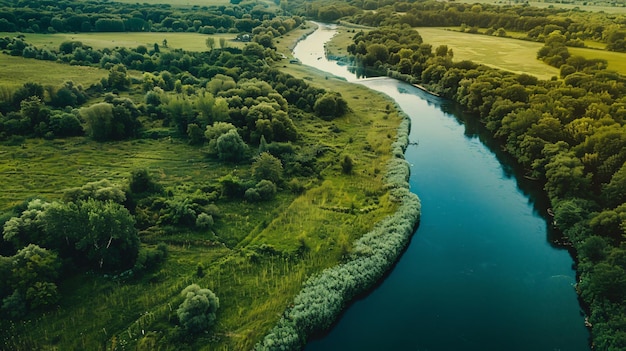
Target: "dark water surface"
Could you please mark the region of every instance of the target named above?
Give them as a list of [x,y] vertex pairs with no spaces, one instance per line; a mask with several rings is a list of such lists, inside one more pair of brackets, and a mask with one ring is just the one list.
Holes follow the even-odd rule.
[[323,44],[333,36],[333,30],[326,28],[311,35],[293,51],[302,62],[386,93],[397,102],[412,120],[411,141],[420,143],[408,147],[406,157],[411,164],[411,189],[422,199],[422,220],[407,250],[389,276],[371,293],[351,305],[328,334],[309,342],[305,350],[398,350],[483,351],[589,351],[588,335],[574,289],[575,277],[572,259],[566,250],[555,247],[548,242],[548,226],[544,217],[544,208],[520,188],[510,166],[501,160],[474,135],[466,129],[461,116],[453,115],[454,106],[407,84],[387,78],[358,80],[344,68],[323,58]]

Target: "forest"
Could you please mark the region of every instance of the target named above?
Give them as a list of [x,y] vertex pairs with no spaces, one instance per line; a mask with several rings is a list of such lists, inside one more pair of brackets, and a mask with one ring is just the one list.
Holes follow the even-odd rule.
[[[349,301],[374,285],[395,262],[419,221],[420,201],[408,191],[408,168],[402,154],[408,143],[408,122],[384,98],[287,66],[284,56],[288,40],[310,32],[306,19],[358,24],[346,52],[359,66],[422,86],[470,111],[526,171],[526,176],[542,184],[551,202],[555,223],[576,259],[577,291],[588,316],[594,350],[626,349],[623,325],[626,320],[626,204],[626,80],[603,60],[572,55],[567,48],[595,46],[607,51],[626,52],[626,16],[555,8],[426,1],[283,1],[272,3],[245,1],[216,6],[122,4],[109,1],[0,1],[0,55],[22,58],[34,66],[43,61],[57,64],[58,69],[89,67],[103,71],[90,85],[67,81],[58,86],[41,84],[35,75],[24,85],[0,80],[0,148],[10,161],[3,168],[3,187],[14,190],[0,195],[0,271],[6,282],[0,285],[0,341],[3,349],[22,350],[45,349],[301,349],[309,336],[328,328]],[[447,27],[474,35],[509,36],[544,44],[535,57],[561,72],[550,80],[498,70],[475,62],[455,60],[453,49],[424,43],[417,27]],[[125,32],[192,32],[206,35],[204,51],[172,49],[165,40],[132,47],[95,48],[78,40],[63,41],[56,49],[31,44],[23,34],[94,33],[121,35]],[[243,48],[211,35],[231,33]],[[366,98],[376,107],[365,110],[357,100]]]

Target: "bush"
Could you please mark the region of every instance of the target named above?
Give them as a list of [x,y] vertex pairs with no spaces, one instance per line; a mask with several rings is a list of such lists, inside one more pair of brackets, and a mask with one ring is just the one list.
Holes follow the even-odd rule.
[[216,317],[216,312],[219,307],[219,298],[210,290],[201,288],[196,284],[191,284],[184,289],[181,293],[185,298],[177,310],[177,315],[182,326],[189,334],[196,334],[207,331],[215,323]]
[[214,224],[214,220],[212,216],[206,213],[201,213],[197,216],[196,221],[196,227],[201,228],[199,229],[204,229],[212,227]]
[[263,200],[270,200],[274,198],[276,194],[277,190],[276,186],[272,181],[264,179],[257,183],[255,187],[262,201]]

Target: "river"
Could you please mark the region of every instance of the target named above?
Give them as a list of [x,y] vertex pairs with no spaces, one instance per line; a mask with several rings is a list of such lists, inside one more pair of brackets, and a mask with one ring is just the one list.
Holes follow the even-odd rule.
[[418,145],[410,145],[405,155],[411,166],[410,186],[422,201],[421,222],[408,248],[392,271],[379,286],[365,297],[352,303],[329,332],[310,341],[306,347],[306,351],[329,350],[534,351],[589,351],[589,336],[574,288],[575,278],[572,259],[568,252],[551,244],[548,239],[549,227],[544,216],[545,210],[529,192],[539,189],[521,189],[510,164],[487,147],[476,134],[476,128],[467,128],[462,115],[454,112],[456,105],[428,94],[408,84],[388,78],[359,79],[349,72],[347,68],[325,59],[323,46],[335,33],[333,27],[322,25],[319,29],[297,45],[293,54],[303,63],[386,94],[408,114],[412,122],[410,140]]

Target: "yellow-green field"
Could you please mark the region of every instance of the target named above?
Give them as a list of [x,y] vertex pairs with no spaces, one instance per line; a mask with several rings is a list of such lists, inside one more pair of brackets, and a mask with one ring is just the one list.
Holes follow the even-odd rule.
[[47,61],[44,61],[0,54],[0,85],[7,86],[20,86],[27,82],[36,82],[46,86],[60,86],[65,82],[70,80],[77,84],[87,87],[103,78],[108,76],[108,71],[101,69],[91,67],[75,66]]
[[598,58],[607,60],[608,64],[608,69],[611,70],[616,71],[622,74],[626,74],[626,53],[612,52],[608,51],[591,49],[587,48],[568,48],[571,55],[577,55],[582,56],[588,59]]
[[[163,49],[162,42],[167,39],[168,49],[182,49],[188,51],[207,51],[206,40],[209,37],[215,38],[215,45],[219,48],[220,42],[220,38],[225,38],[227,47],[243,47],[244,43],[234,41],[236,34],[213,34],[209,35],[197,33],[144,32],[110,33],[99,33],[66,33],[44,34],[20,33],[24,35],[26,41],[40,48],[57,49],[62,42],[67,41],[80,41],[84,44],[99,49],[120,47],[135,48],[140,45],[144,45],[150,48],[156,43]],[[0,32],[0,37],[14,37],[19,33]]]
[[559,76],[559,70],[544,63],[536,58],[537,52],[544,44],[516,39],[456,32],[440,28],[423,28],[417,28],[425,43],[429,43],[435,48],[440,45],[446,45],[454,51],[454,60],[469,60],[500,69],[517,73],[526,73],[542,79],[549,79],[553,76]]
[[[560,3],[555,1],[551,2],[531,1],[526,2],[531,6],[541,8],[548,8],[550,7],[568,9],[578,9],[584,11],[594,12],[619,13],[626,13],[626,7],[622,6],[611,6],[607,4],[596,4],[590,1],[577,3]],[[478,3],[497,5],[521,5],[520,3],[504,0],[457,0],[460,2],[473,4]]]

